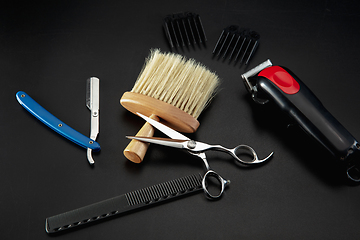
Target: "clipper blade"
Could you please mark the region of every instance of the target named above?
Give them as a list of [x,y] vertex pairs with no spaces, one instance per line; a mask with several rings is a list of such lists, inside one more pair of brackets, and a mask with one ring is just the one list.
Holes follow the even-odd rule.
[[207,39],[201,19],[199,15],[195,13],[189,12],[183,12],[181,13],[167,15],[164,19],[164,30],[169,43],[172,49],[177,48],[183,48],[187,46],[205,44]]
[[250,59],[254,54],[259,44],[260,35],[256,32],[249,29],[240,28],[236,25],[232,25],[223,29],[223,30],[213,50],[213,54],[224,59],[228,57],[230,63],[233,59],[235,64],[240,61],[240,67],[244,62],[246,66],[249,63]]

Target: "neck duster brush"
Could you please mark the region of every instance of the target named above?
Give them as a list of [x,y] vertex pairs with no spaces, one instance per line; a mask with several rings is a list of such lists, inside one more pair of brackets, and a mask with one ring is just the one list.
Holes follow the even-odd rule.
[[[189,133],[195,132],[200,125],[197,119],[214,95],[219,84],[219,79],[217,75],[206,68],[206,67],[192,59],[187,60],[182,55],[171,53],[162,53],[157,49],[151,51],[150,55],[146,60],[143,68],[132,90],[124,93],[120,101],[121,105],[132,113],[140,113],[161,122],[170,127],[180,132]],[[124,151],[125,157],[136,163],[142,162],[149,144],[133,139]],[[145,123],[136,136],[143,136],[152,137],[154,133],[154,129],[149,123]]]

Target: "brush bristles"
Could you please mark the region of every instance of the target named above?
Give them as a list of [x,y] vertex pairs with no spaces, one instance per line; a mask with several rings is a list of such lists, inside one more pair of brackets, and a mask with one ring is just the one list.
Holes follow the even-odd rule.
[[217,75],[206,68],[206,67],[192,59],[187,60],[186,58],[178,54],[170,53],[162,53],[157,49],[151,51],[151,53],[144,66],[131,92],[138,93],[157,99],[170,104],[178,108],[196,118],[198,117],[214,95],[219,84],[219,79]]

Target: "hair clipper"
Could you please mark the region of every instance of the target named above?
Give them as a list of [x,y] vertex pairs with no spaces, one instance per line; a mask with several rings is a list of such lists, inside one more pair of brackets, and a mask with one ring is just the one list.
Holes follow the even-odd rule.
[[356,139],[335,119],[306,85],[293,73],[285,67],[273,66],[269,59],[261,64],[245,73],[242,76],[245,86],[251,95],[253,100],[260,104],[265,104],[269,101],[273,101],[281,110],[285,112],[306,132],[313,137],[334,155],[339,160],[345,164],[347,177],[351,180],[356,182],[360,182],[360,145]]

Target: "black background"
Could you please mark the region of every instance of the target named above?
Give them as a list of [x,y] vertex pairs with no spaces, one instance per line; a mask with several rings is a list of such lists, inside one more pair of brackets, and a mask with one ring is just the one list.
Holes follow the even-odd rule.
[[[191,0],[153,1],[135,0],[131,1],[35,1],[2,3],[0,9],[0,41],[1,107],[0,128],[1,132],[0,189],[0,239],[246,239],[358,239],[360,234],[360,187],[347,184],[339,167],[324,149],[295,127],[287,128],[287,121],[281,113],[267,106],[262,107],[252,103],[239,75],[269,58],[276,65],[286,66],[306,83],[330,111],[356,138],[360,138],[359,88],[359,68],[360,6],[358,1],[317,0],[285,1],[244,0],[240,1],[195,1]],[[222,81],[220,92],[199,118],[200,126],[197,132],[188,136],[197,140],[232,147],[241,143],[251,145],[262,158],[274,150],[273,159],[263,166],[251,169],[240,168],[227,154],[212,152],[207,154],[211,167],[232,182],[220,201],[208,201],[202,193],[79,229],[51,236],[44,231],[45,218],[128,192],[195,173],[205,171],[202,162],[184,152],[159,146],[151,146],[143,163],[134,165],[121,154],[129,141],[124,136],[136,134],[144,121],[126,111],[119,103],[121,95],[132,87],[152,47],[171,52],[162,28],[162,20],[167,14],[189,11],[200,14],[208,39],[207,44],[177,51],[202,63],[218,74]],[[22,90],[60,119],[83,134],[89,135],[90,113],[85,106],[86,79],[91,76],[100,77],[100,134],[97,140],[102,148],[101,153],[94,153],[95,165],[92,169],[87,162],[85,150],[58,135],[38,121],[19,105],[15,98],[15,92]],[[250,28],[260,33],[261,43],[248,67],[230,64],[212,57],[212,50],[223,28],[232,24]]]

